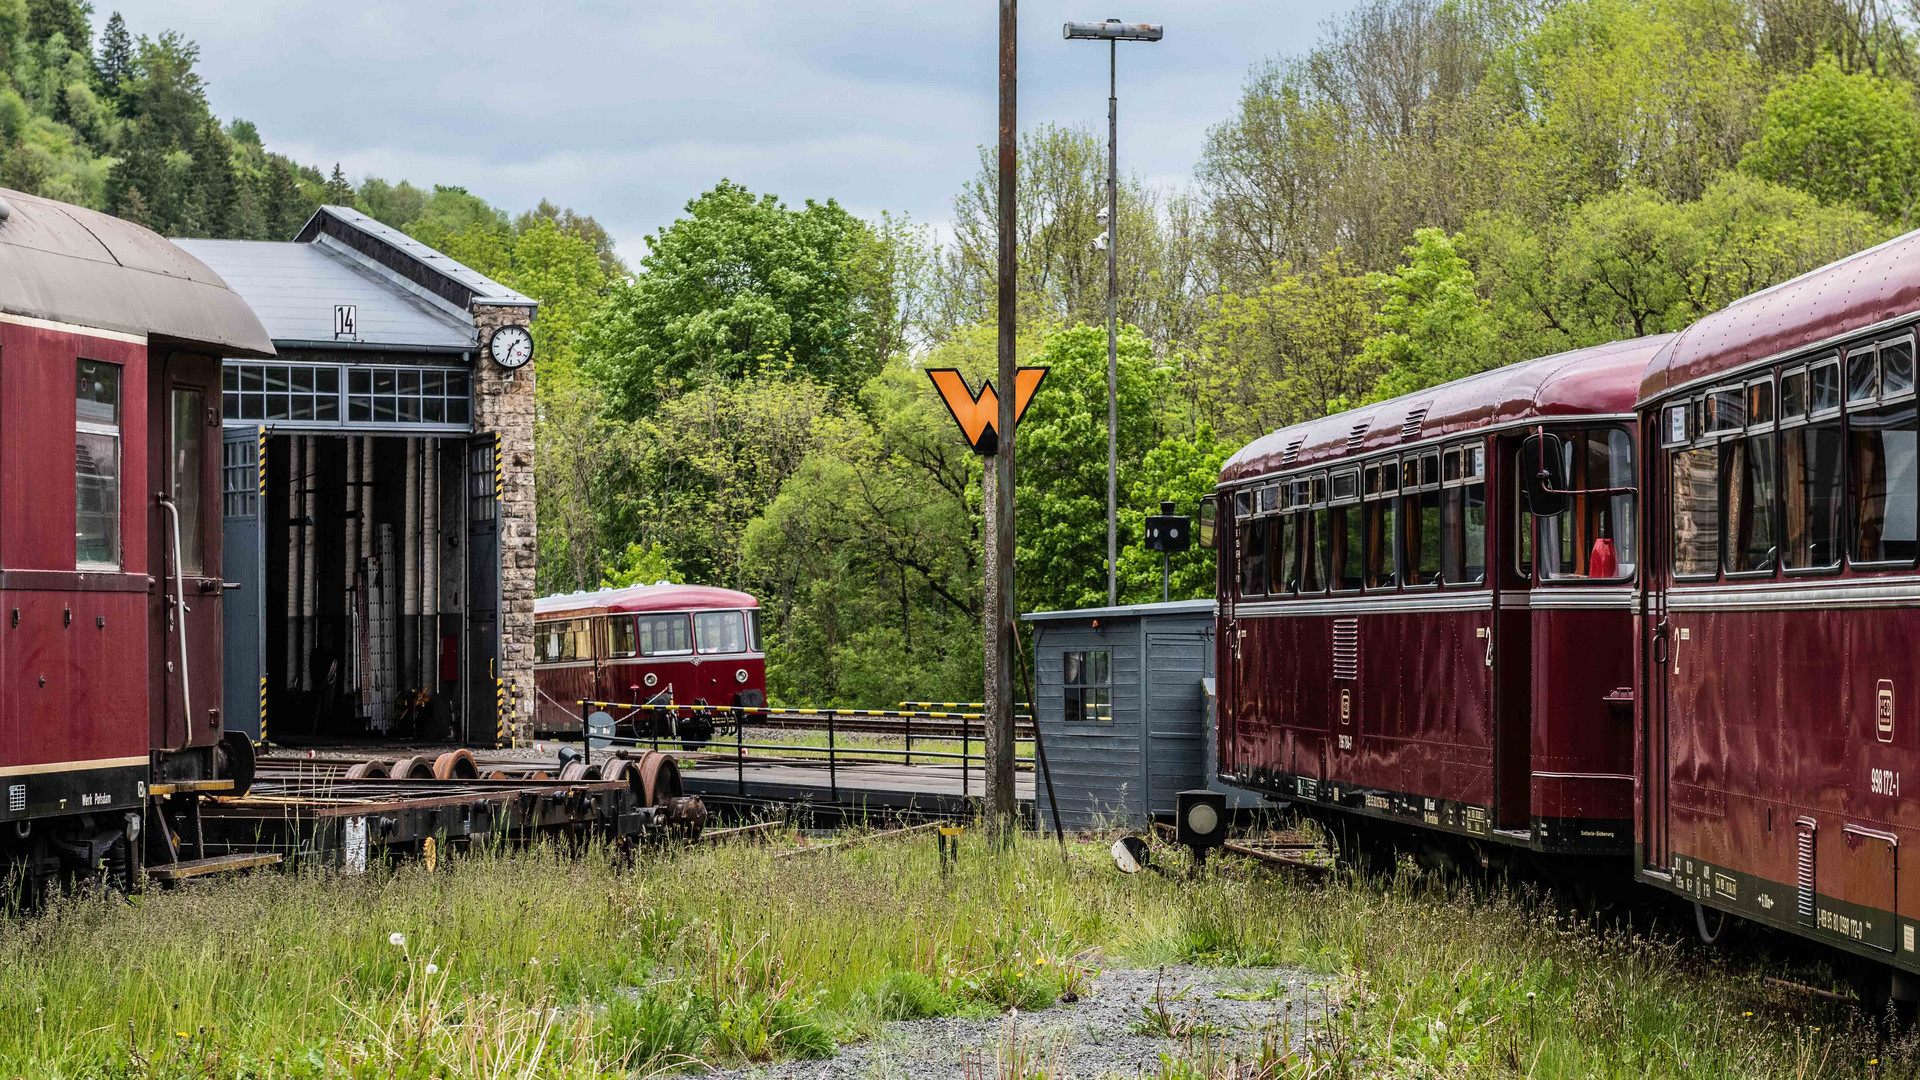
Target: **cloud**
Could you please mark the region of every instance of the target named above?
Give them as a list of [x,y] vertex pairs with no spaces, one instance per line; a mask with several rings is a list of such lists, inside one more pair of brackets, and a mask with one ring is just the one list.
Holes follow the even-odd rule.
[[[806,7],[755,0],[692,4],[595,2],[513,4],[484,0],[383,3],[361,0],[131,0],[117,5],[136,35],[175,29],[198,42],[215,112],[256,122],[269,146],[325,170],[338,161],[350,175],[461,185],[511,211],[547,198],[598,217],[632,260],[645,253],[641,238],[674,219],[687,200],[723,176],[793,201],[832,198],[855,210],[893,209],[936,224],[946,221],[954,192],[977,167],[977,147],[996,138],[996,16],[990,4],[931,6],[920,0],[857,0]],[[1264,56],[1302,50],[1339,0],[1319,0],[1282,9],[1252,0],[1160,0],[1161,12],[1124,10],[1124,17],[1169,20],[1166,41],[1120,49],[1121,168],[1163,184],[1187,179],[1208,127],[1228,115],[1249,65]],[[1093,17],[1078,0],[1032,0],[1021,6],[1021,127],[1051,122],[1105,128],[1107,50],[1094,43],[1061,41],[1064,19]]]

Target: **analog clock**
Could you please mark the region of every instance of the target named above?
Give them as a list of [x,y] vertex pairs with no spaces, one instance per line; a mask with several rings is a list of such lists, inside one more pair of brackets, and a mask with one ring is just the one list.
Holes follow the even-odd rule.
[[507,369],[517,369],[528,363],[532,358],[534,342],[527,327],[511,323],[496,329],[489,339],[489,351],[496,364]]

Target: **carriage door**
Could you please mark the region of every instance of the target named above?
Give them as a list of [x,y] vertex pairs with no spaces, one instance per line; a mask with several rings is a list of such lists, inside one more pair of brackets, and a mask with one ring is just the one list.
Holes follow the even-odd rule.
[[1645,503],[1641,512],[1645,608],[1639,617],[1641,629],[1638,662],[1642,674],[1639,760],[1642,865],[1666,871],[1671,865],[1669,803],[1672,666],[1679,658],[1674,655],[1675,636],[1667,620],[1674,554],[1671,540],[1674,469],[1682,465],[1684,447],[1690,436],[1690,410],[1684,402],[1659,409],[1644,434],[1641,475]]
[[[222,587],[218,509],[212,497],[220,476],[215,448],[220,429],[220,367],[217,359],[177,352],[168,355],[149,385],[149,444],[156,449],[149,466],[159,498],[151,500],[150,566],[163,568],[155,614],[159,677],[164,679],[165,722],[162,746],[173,749],[214,745],[222,735]],[[184,597],[184,612],[175,604],[176,597]],[[256,689],[247,696],[250,708],[257,695]]]
[[1488,492],[1510,492],[1512,497],[1491,500],[1496,507],[1488,538],[1492,561],[1486,572],[1493,592],[1492,647],[1490,651],[1495,743],[1495,814],[1502,829],[1531,829],[1532,629],[1528,602],[1534,526],[1532,516],[1519,513],[1524,464],[1519,460],[1523,437],[1497,439]]
[[501,634],[499,507],[501,482],[498,434],[488,434],[468,440],[467,497],[467,594],[464,661],[466,740],[472,743],[509,742],[507,699],[508,689],[500,677],[498,666]]
[[266,677],[262,654],[265,638],[264,604],[265,580],[264,535],[266,433],[263,427],[225,428],[222,446],[222,566],[226,584],[223,635],[224,679],[224,727],[244,733],[254,742],[265,742]]

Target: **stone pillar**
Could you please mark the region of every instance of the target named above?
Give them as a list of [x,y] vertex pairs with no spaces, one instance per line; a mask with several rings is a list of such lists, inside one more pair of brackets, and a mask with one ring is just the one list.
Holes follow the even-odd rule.
[[534,709],[534,610],[537,543],[534,467],[535,377],[533,363],[510,372],[495,364],[485,348],[493,332],[503,324],[531,324],[534,308],[476,304],[472,307],[480,344],[475,365],[473,417],[475,433],[498,433],[503,477],[499,511],[499,539],[501,550],[501,633],[500,676],[507,687],[508,729],[515,739],[531,739]]

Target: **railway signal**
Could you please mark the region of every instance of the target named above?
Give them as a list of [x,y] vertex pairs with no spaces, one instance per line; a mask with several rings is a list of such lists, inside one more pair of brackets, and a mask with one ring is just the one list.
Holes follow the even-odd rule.
[[1163,500],[1160,514],[1146,517],[1144,545],[1147,550],[1161,552],[1163,556],[1163,602],[1170,599],[1170,554],[1188,550],[1191,545],[1191,529],[1189,517],[1175,513],[1175,503]]

